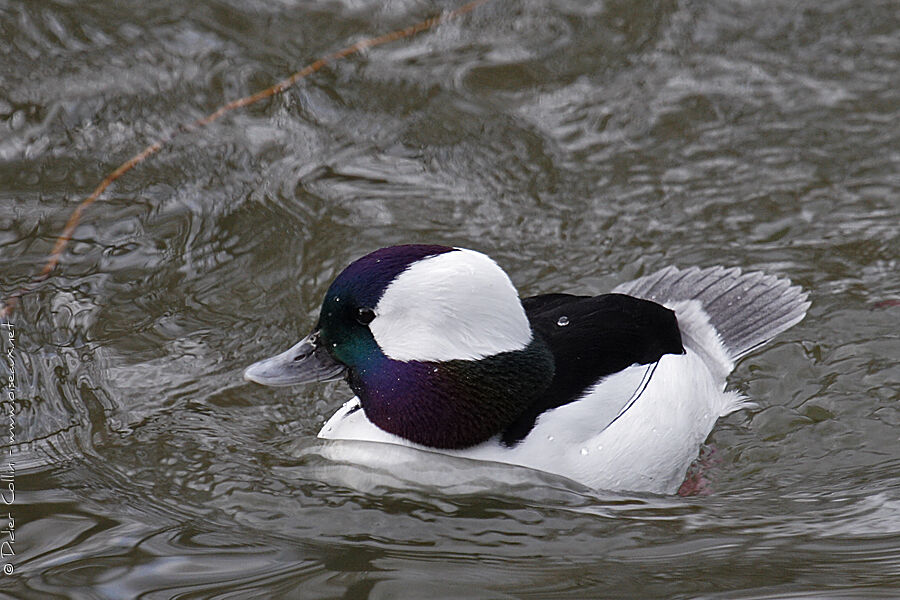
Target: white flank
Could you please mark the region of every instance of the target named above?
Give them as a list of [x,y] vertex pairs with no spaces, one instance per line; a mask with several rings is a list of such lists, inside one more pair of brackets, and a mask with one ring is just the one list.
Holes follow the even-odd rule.
[[413,264],[390,283],[375,309],[376,318],[369,325],[376,341],[387,356],[395,360],[444,361],[457,359],[474,360],[502,352],[522,349],[531,341],[532,331],[516,290],[506,274],[491,258],[474,251],[462,249],[426,258]]

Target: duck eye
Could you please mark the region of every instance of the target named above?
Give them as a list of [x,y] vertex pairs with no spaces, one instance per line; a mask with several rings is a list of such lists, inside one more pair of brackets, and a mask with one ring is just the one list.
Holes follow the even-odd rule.
[[357,320],[360,324],[367,325],[373,321],[376,316],[373,309],[366,307],[360,307],[357,312]]

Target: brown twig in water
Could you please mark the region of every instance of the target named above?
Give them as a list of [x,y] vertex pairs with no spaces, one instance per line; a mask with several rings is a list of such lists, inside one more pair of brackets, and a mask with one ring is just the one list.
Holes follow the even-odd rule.
[[366,49],[410,37],[467,13],[490,0],[474,0],[457,9],[422,21],[411,26],[357,42],[318,59],[281,81],[254,94],[229,102],[212,113],[191,123],[183,125],[162,139],[155,142],[122,164],[101,181],[92,193],[75,208],[58,238],[44,266],[37,276],[10,295],[0,308],[0,319],[6,319],[14,312],[21,297],[32,291],[42,282],[47,279],[58,263],[64,250],[78,225],[85,210],[98,199],[113,182],[149,157],[155,154],[180,134],[194,131],[212,123],[233,110],[245,107],[285,91],[302,79],[333,63]]

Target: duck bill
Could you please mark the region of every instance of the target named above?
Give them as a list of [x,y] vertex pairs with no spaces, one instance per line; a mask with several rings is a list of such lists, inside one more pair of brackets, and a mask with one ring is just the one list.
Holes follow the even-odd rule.
[[328,381],[342,378],[347,368],[331,357],[326,350],[319,345],[317,331],[311,334],[283,353],[255,363],[246,368],[243,374],[244,380],[270,386],[285,386],[316,381]]

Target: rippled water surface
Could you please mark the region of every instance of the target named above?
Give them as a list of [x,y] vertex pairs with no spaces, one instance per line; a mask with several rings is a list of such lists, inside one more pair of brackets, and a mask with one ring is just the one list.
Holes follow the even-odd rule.
[[[238,112],[199,132],[184,136],[119,180],[87,211],[55,274],[25,299],[13,318],[15,337],[3,347],[16,366],[15,403],[5,402],[0,441],[13,452],[15,501],[0,512],[0,542],[8,542],[0,598],[811,598],[888,598],[900,596],[900,41],[900,4],[885,2],[609,2],[492,0],[472,13],[418,37],[368,50],[304,80],[285,94]],[[276,391],[241,382],[242,367],[288,346],[312,327],[324,290],[343,265],[375,248],[400,242],[433,242],[477,248],[496,258],[525,295],[554,291],[596,293],[663,265],[733,265],[785,275],[812,292],[808,319],[740,363],[730,383],[760,405],[722,419],[706,443],[708,495],[661,497],[603,493],[530,471],[446,459],[435,466],[403,453],[368,468],[337,460],[314,434],[350,393],[343,382]],[[116,166],[174,128],[284,77],[324,53],[454,8],[453,2],[73,1],[0,0],[0,295],[7,296],[37,273],[73,209]]]

